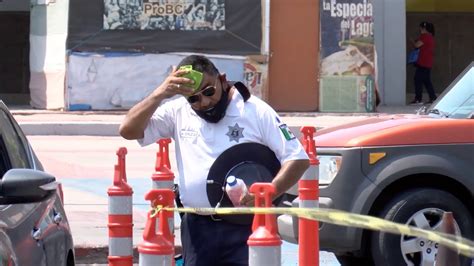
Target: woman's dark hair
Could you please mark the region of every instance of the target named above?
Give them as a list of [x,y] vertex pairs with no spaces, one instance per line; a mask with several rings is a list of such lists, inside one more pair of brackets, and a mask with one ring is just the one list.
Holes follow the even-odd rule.
[[433,23],[427,22],[428,21],[424,21],[422,22],[421,22],[419,26],[424,29],[430,33],[434,36],[435,34],[435,29]]

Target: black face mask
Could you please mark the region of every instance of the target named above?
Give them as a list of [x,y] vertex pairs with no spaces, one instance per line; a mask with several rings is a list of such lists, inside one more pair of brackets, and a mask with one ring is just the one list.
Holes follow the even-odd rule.
[[200,117],[208,122],[212,123],[216,123],[220,121],[225,115],[228,104],[229,104],[228,97],[229,92],[223,89],[222,92],[221,97],[215,106],[203,111],[195,110],[193,109],[199,117]]

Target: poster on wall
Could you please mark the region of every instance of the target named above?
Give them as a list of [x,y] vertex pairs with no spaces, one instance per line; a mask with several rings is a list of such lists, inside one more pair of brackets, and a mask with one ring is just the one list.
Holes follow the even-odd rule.
[[245,61],[244,66],[244,80],[243,78],[244,83],[249,89],[252,95],[254,95],[266,101],[266,94],[265,87],[267,79],[268,67],[268,63],[261,63],[250,56],[248,56]]
[[262,21],[262,1],[247,0],[95,0],[69,0],[69,11],[67,49],[76,52],[126,52],[159,53],[190,52],[239,56],[254,55],[261,54],[263,32]]
[[372,0],[321,0],[321,43],[320,92],[320,110],[334,112],[374,112],[376,105],[376,62],[374,38],[374,25]]
[[104,0],[104,21],[103,26],[105,30],[156,30],[185,31],[202,30],[221,31],[225,30],[225,0]]

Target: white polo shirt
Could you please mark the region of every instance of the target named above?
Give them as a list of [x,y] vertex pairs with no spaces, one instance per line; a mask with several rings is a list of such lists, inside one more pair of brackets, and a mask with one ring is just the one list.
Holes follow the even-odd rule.
[[181,201],[185,207],[211,207],[206,192],[206,183],[209,170],[217,157],[226,150],[234,145],[249,142],[258,143],[268,146],[275,154],[281,164],[289,160],[308,159],[307,155],[300,143],[281,120],[278,115],[267,103],[252,95],[245,103],[239,92],[235,89],[224,118],[217,123],[209,123],[202,119],[192,110],[190,105],[183,96],[163,103],[155,112],[145,129],[144,138],[138,141],[143,146],[154,143],[161,138],[173,138],[175,142],[176,158],[179,174],[179,185]]

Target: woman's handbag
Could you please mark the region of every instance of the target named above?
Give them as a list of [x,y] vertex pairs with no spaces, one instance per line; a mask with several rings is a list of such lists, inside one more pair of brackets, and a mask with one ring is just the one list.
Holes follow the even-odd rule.
[[411,51],[408,55],[407,63],[410,64],[414,64],[418,61],[419,53],[420,49],[415,49]]

